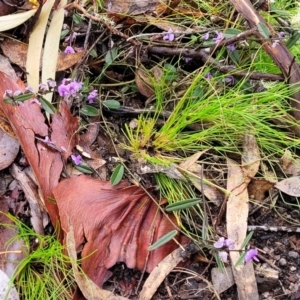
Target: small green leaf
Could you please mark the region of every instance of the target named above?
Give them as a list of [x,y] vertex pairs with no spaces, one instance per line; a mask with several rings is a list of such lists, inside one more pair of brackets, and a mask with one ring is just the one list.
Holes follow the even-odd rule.
[[225,31],[224,36],[226,38],[230,38],[238,35],[239,34],[243,32],[243,31],[233,28],[229,28]]
[[114,170],[111,176],[110,181],[112,185],[116,185],[122,180],[124,173],[124,165],[121,164],[117,166]]
[[47,200],[52,203],[56,204],[56,200],[54,198],[50,197],[48,197]]
[[26,94],[21,94],[15,97],[14,98],[15,101],[23,102],[30,99],[35,95],[31,93],[24,93]]
[[14,101],[14,100],[10,98],[6,98],[5,97],[4,102],[8,104],[12,104]]
[[239,56],[239,52],[236,50],[232,51],[228,50],[227,52],[229,56],[236,65],[239,65],[240,58]]
[[286,43],[286,47],[290,49],[292,47],[296,44],[300,37],[300,32],[298,31],[294,31],[292,35]]
[[176,230],[172,230],[174,231],[171,231],[159,239],[153,244],[148,248],[148,251],[150,251],[154,250],[170,241],[171,240],[178,234],[178,231]]
[[118,50],[116,47],[111,49],[106,53],[105,58],[105,62],[108,64],[110,64],[117,58],[118,54]]
[[250,231],[248,235],[246,237],[241,246],[241,249],[244,249],[251,239],[254,233],[254,231]]
[[64,39],[68,34],[69,33],[69,29],[64,29],[66,30],[62,30],[60,35],[60,39]]
[[108,108],[112,109],[116,109],[120,108],[120,103],[118,101],[114,100],[105,100],[104,102],[103,100],[103,105],[107,107]]
[[246,253],[245,251],[244,253],[242,253],[236,262],[235,267],[237,267],[239,265],[243,264],[245,259]]
[[44,98],[40,96],[38,99],[40,102],[43,109],[50,114],[54,114],[56,111],[55,107],[47,100]]
[[165,210],[169,212],[171,211],[175,211],[185,209],[193,206],[201,202],[201,199],[197,198],[193,198],[195,199],[187,199],[182,201],[178,201],[178,202],[170,204],[167,206],[166,206]]
[[94,48],[90,51],[89,55],[93,57],[94,58],[98,57],[98,56],[97,52],[95,48]]
[[78,25],[82,22],[83,18],[82,16],[76,13],[74,13],[72,17],[72,18],[74,22],[74,23]]
[[270,33],[269,29],[264,23],[260,22],[259,22],[257,26],[259,32],[264,38],[269,39],[270,37]]
[[85,174],[93,174],[94,172],[94,171],[89,165],[81,163],[82,164],[76,165],[75,164],[75,168],[79,171]]
[[99,115],[99,111],[98,109],[94,107],[89,105],[84,105],[86,106],[83,106],[81,110],[79,111],[83,114],[87,116],[91,116],[92,117],[97,116]]
[[219,270],[223,273],[225,268],[224,266],[224,262],[222,261],[220,256],[218,251],[215,255],[215,259]]

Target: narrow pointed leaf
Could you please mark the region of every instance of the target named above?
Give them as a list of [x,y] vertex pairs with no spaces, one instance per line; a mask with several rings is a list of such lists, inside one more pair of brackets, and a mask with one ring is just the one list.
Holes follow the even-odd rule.
[[33,96],[33,94],[31,93],[24,93],[26,94],[22,94],[16,97],[15,96],[15,101],[18,101],[23,102],[32,98]]
[[181,201],[179,201],[175,203],[170,204],[167,206],[166,206],[165,210],[169,212],[171,211],[175,211],[185,209],[193,206],[201,202],[201,199],[197,198],[193,199],[188,199]]
[[79,171],[85,174],[93,174],[94,172],[94,170],[89,166],[85,164],[81,164],[79,165],[75,165],[75,168]]
[[49,101],[42,97],[39,97],[39,101],[40,101],[42,107],[47,113],[52,114],[56,113],[56,109],[55,108]]
[[269,39],[270,37],[270,32],[268,28],[264,23],[260,22],[257,25],[258,30],[259,32],[264,38]]
[[177,230],[173,230],[171,231],[159,239],[147,249],[150,251],[154,250],[160,247],[168,242],[174,238],[178,233],[178,231]]

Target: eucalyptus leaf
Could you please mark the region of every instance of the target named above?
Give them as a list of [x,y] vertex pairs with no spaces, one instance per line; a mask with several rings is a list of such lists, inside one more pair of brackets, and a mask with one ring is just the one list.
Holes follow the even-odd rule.
[[165,244],[174,238],[178,233],[178,231],[176,230],[172,230],[174,231],[171,231],[159,239],[153,244],[148,248],[148,251],[151,251],[156,249]]
[[99,111],[98,109],[94,107],[89,105],[84,105],[86,106],[83,106],[81,110],[79,111],[83,114],[87,116],[91,116],[92,117],[97,116],[99,115]]
[[93,174],[94,172],[94,171],[89,165],[81,163],[82,164],[76,165],[75,164],[75,168],[79,171],[85,174]]
[[117,166],[114,170],[111,176],[110,181],[112,185],[116,185],[122,180],[124,173],[124,165],[121,164]]
[[56,111],[55,107],[47,100],[43,97],[39,97],[39,100],[43,109],[50,114],[54,114]]
[[197,198],[193,198],[195,199],[188,199],[181,201],[176,202],[168,205],[169,206],[166,206],[165,210],[169,212],[171,211],[175,211],[185,209],[193,206],[200,203],[201,201],[201,199]]
[[105,100],[104,102],[103,100],[103,105],[107,107],[108,108],[112,109],[116,109],[120,108],[120,103],[118,101],[114,100]]
[[257,25],[258,30],[259,32],[264,38],[269,39],[270,37],[270,32],[268,26],[261,22],[260,21]]

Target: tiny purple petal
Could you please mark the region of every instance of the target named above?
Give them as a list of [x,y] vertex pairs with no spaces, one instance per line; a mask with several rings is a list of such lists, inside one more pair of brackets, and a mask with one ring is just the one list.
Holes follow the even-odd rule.
[[69,85],[61,84],[58,88],[58,92],[61,97],[65,97],[69,96],[70,92]]
[[224,36],[222,32],[215,31],[215,32],[217,35],[214,39],[213,37],[213,41],[217,44],[223,40],[224,38]]
[[279,40],[275,40],[272,44],[273,49],[274,48],[279,44]]
[[43,83],[39,84],[39,91],[43,92],[48,91],[49,91],[49,89],[48,85],[47,85]]
[[229,44],[228,46],[227,44],[227,49],[230,51],[235,51],[236,48],[235,48],[234,44]]
[[231,75],[226,77],[222,80],[225,84],[229,84],[227,85],[232,86],[235,84],[235,78]]
[[19,96],[19,95],[23,93],[19,90],[18,90],[14,92],[13,95],[15,97]]
[[175,36],[172,29],[169,29],[167,34],[164,35],[163,40],[173,41],[175,37]]
[[183,59],[185,62],[186,63],[190,62],[193,58],[189,57],[184,57]]
[[8,97],[12,97],[13,95],[13,94],[12,90],[5,90],[5,92],[3,96],[4,98]]
[[56,87],[57,83],[56,85],[56,81],[52,80],[48,79],[50,80],[47,80],[48,86],[52,88]]
[[83,83],[82,82],[78,82],[74,80],[75,81],[72,81],[69,85],[69,91],[71,95],[74,95],[79,92],[82,87]]
[[212,245],[216,248],[222,248],[225,244],[225,238],[224,237],[220,237],[217,242],[216,242]]
[[82,159],[81,155],[76,155],[78,156],[74,155],[71,155],[71,157],[75,165],[78,165],[82,163]]
[[212,79],[213,76],[212,76],[210,72],[209,72],[205,74],[204,77],[205,78],[209,80]]
[[45,143],[54,144],[47,135],[44,140]]
[[112,2],[109,2],[107,6],[108,11],[112,11]]
[[245,261],[246,263],[252,260],[254,260],[258,262],[260,260],[257,258],[258,252],[257,248],[253,248],[255,249],[251,249],[247,251],[245,257]]
[[209,38],[209,32],[206,32],[202,37],[203,40],[208,40]]
[[227,246],[229,250],[234,250],[235,249],[235,245],[234,241],[233,241],[230,239],[226,239],[225,242],[226,248]]
[[64,51],[64,53],[68,54],[72,54],[76,52],[75,51],[71,46],[67,46]]
[[228,253],[225,251],[221,251],[220,250],[219,255],[222,261],[226,263],[228,259]]
[[281,39],[285,37],[285,32],[279,32],[278,37]]
[[32,87],[28,86],[25,88],[26,93],[27,92],[29,92],[34,93],[34,89]]
[[89,93],[88,98],[88,100],[89,104],[93,103],[95,99],[98,95],[98,91],[97,90],[93,90],[93,91]]
[[61,146],[61,150],[64,152],[67,152],[67,149],[63,146]]
[[30,104],[34,104],[33,103],[40,105],[38,106],[41,106],[41,104],[36,98],[31,100],[30,99]]

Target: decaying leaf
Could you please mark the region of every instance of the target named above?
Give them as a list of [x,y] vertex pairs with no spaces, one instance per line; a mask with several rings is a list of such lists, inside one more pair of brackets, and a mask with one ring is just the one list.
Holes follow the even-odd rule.
[[280,160],[281,165],[283,170],[286,174],[295,176],[300,174],[300,159],[298,158],[294,158],[291,152],[287,149],[284,153]]
[[[19,41],[11,39],[4,39],[0,44],[2,50],[6,57],[10,58],[10,61],[24,69],[26,68],[26,64],[28,49],[28,45]],[[59,52],[58,57],[57,65],[56,67],[56,71],[62,71],[67,69],[71,67],[77,63],[82,57],[85,51],[81,51],[72,54],[68,54],[63,52]]]
[[211,275],[213,285],[217,292],[219,294],[225,291],[231,287],[235,283],[233,277],[233,275],[231,267],[227,267],[223,269],[225,270],[221,270],[218,268],[212,268]]
[[1,122],[0,124],[0,170],[2,170],[6,168],[13,163],[19,151],[19,144],[17,140],[9,135],[3,130],[1,128]]
[[[70,156],[71,152],[75,145],[76,141],[76,137],[75,133],[78,128],[78,119],[72,116],[66,103],[62,102],[59,113],[52,116],[51,128],[46,124],[44,116],[39,105],[35,103],[31,103],[29,100],[18,106],[4,103],[3,98],[5,90],[24,90],[24,86],[20,86],[4,73],[0,72],[0,106],[5,114],[18,138],[24,152],[34,172],[41,190],[45,205],[49,214],[53,224],[56,226],[58,219],[58,213],[56,204],[48,200],[49,197],[53,198],[52,192],[58,183],[63,167],[64,160]],[[43,143],[42,139],[49,135],[49,132],[52,132],[50,137],[52,144]]]
[[98,286],[85,275],[79,269],[76,262],[77,260],[77,255],[75,246],[75,242],[73,226],[70,223],[68,232],[66,236],[66,245],[69,257],[71,258],[71,262],[74,276],[77,283],[82,293],[87,300],[100,300],[104,299],[109,300],[128,300],[128,298],[117,296],[110,292],[102,289]]
[[[227,203],[226,217],[227,225],[227,232],[228,238],[235,242],[236,248],[239,250],[247,234],[247,221],[249,208],[248,205],[249,198],[248,200],[247,184],[248,178],[245,179],[243,170],[237,163],[229,159],[227,159],[228,170],[227,189],[230,193]],[[235,265],[239,258],[240,254],[238,251],[230,251],[230,256],[232,264],[232,269],[239,296],[239,299],[259,300],[254,271],[252,263],[248,263],[244,265],[235,266]]]
[[[108,279],[111,273],[109,269],[118,262],[124,262],[130,268],[151,272],[156,265],[171,252],[178,247],[174,241],[170,241],[158,249],[148,252],[148,247],[161,237],[175,228],[176,221],[173,215],[168,215],[168,219],[158,209],[157,204],[138,186],[127,186],[123,183],[113,187],[109,182],[97,180],[83,175],[78,177],[63,180],[54,190],[54,194],[59,210],[62,229],[67,233],[69,222],[74,226],[76,249],[82,247],[82,269],[94,282],[100,286]],[[186,237],[179,235],[176,238],[178,242],[184,244],[188,242]]]
[[256,178],[252,179],[248,186],[248,189],[249,197],[253,199],[261,201],[265,199],[267,197],[267,193],[271,190],[270,189],[274,187],[274,183],[264,179],[254,179]]
[[300,178],[299,176],[295,176],[281,181],[275,184],[275,188],[276,188],[285,193],[291,196],[296,197],[300,197]]
[[153,96],[155,93],[153,85],[153,80],[159,83],[163,75],[163,73],[161,69],[157,66],[154,67],[154,68],[148,71],[143,70],[143,68],[139,68],[136,72],[135,81],[138,89],[141,94],[149,98]]

